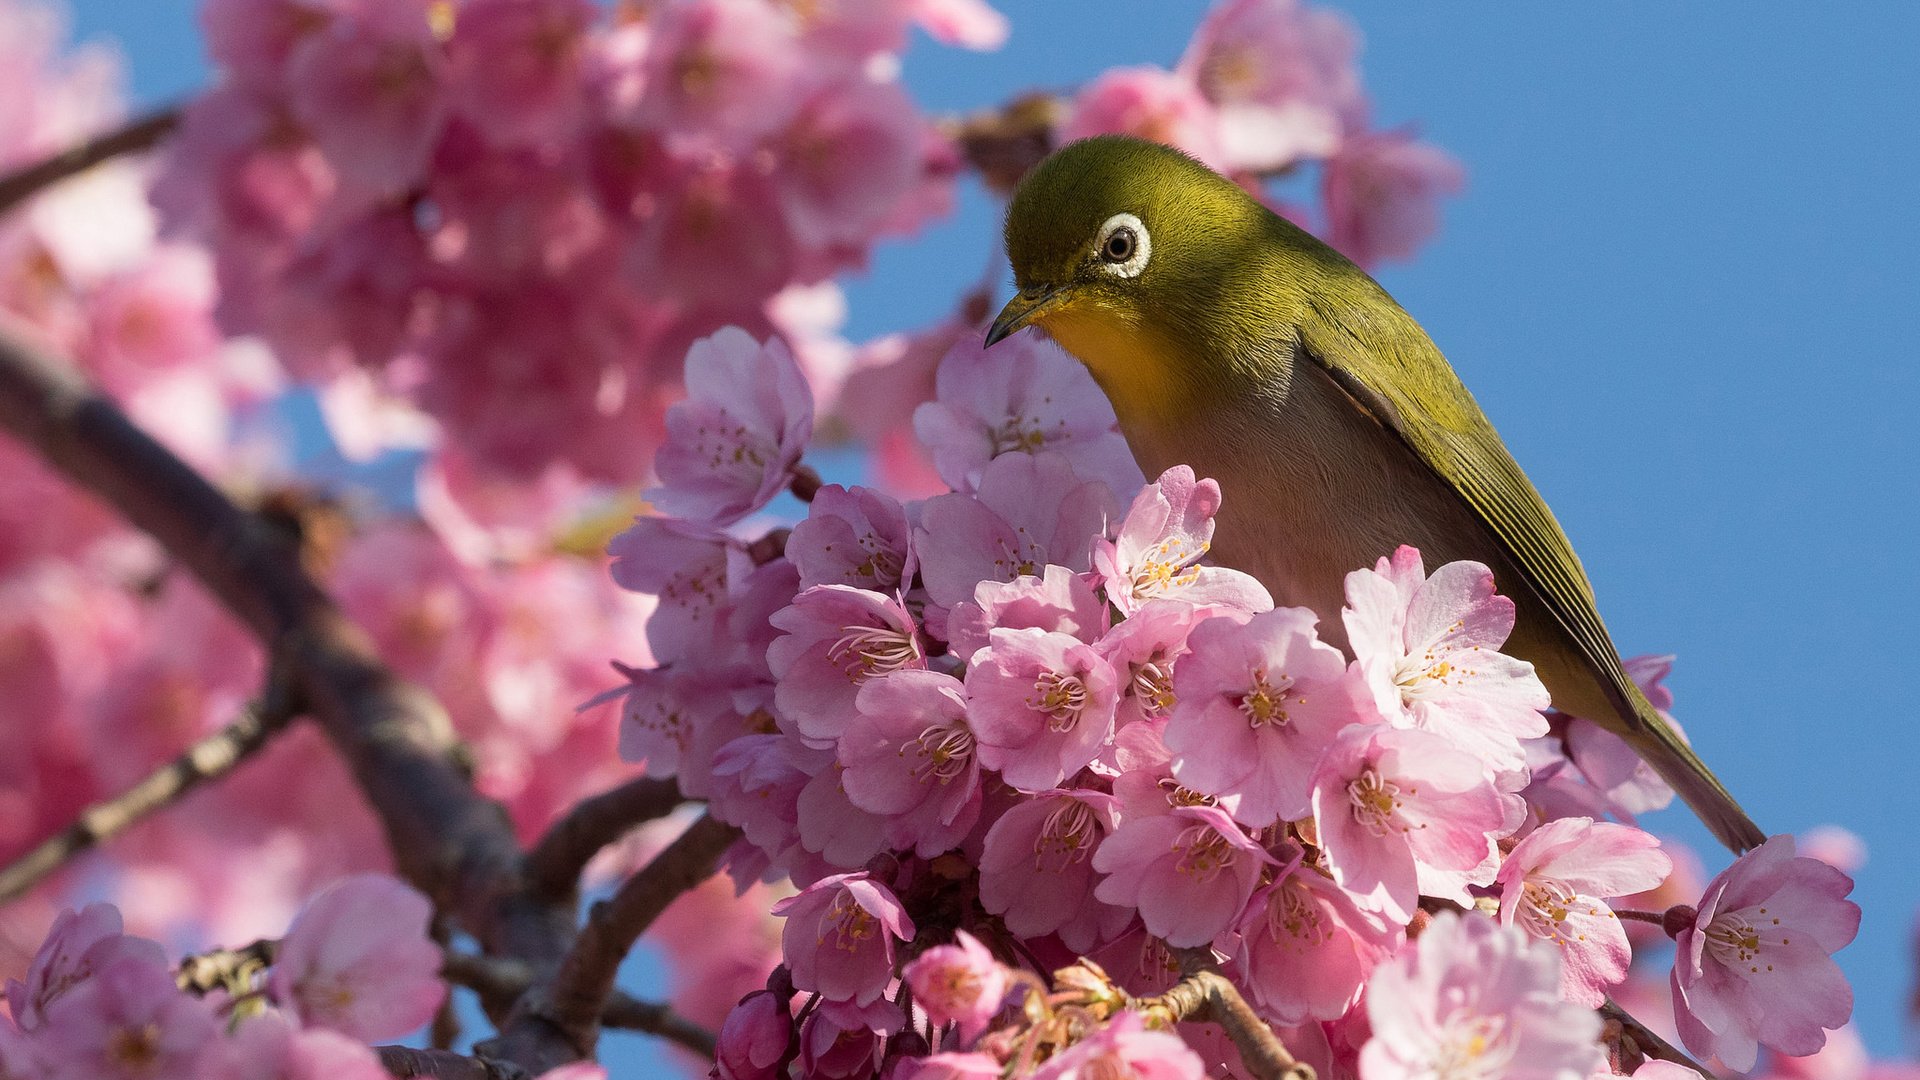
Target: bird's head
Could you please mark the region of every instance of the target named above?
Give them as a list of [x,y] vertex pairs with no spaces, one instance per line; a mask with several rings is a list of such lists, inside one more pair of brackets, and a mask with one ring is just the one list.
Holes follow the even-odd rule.
[[1068,144],[1037,165],[1019,185],[1009,205],[1004,235],[1017,290],[987,332],[988,346],[1029,325],[1040,327],[1088,366],[1123,417],[1137,408],[1161,408],[1227,374],[1213,369],[1236,351],[1227,343],[1259,335],[1261,324],[1276,316],[1269,279],[1276,218],[1231,181],[1175,149],[1131,137],[1101,136]]

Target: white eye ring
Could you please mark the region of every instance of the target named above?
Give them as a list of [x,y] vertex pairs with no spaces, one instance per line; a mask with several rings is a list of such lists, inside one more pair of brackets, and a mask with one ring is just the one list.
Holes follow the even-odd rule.
[[[1138,276],[1145,268],[1151,255],[1151,242],[1147,229],[1136,215],[1123,212],[1112,216],[1101,226],[1094,250],[1102,269],[1118,277],[1131,278]],[[1124,234],[1118,238],[1131,237],[1131,248],[1115,243],[1117,234]]]

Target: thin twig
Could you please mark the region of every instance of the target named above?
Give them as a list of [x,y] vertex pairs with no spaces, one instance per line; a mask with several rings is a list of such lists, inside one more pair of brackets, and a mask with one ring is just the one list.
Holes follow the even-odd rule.
[[1673,1046],[1639,1021],[1613,1000],[1609,999],[1597,1009],[1601,1016],[1619,1023],[1625,1035],[1629,1037],[1644,1056],[1663,1060],[1690,1068],[1706,1078],[1715,1075],[1681,1050]]
[[569,900],[576,895],[581,874],[593,857],[638,826],[665,816],[684,800],[675,781],[639,777],[577,803],[539,839],[527,856],[525,874],[530,895],[556,901]]
[[50,157],[0,177],[0,214],[4,214],[47,187],[118,156],[149,149],[174,130],[180,119],[180,109],[167,108],[135,118],[119,128],[75,145]]
[[608,900],[594,904],[583,928],[550,981],[523,996],[499,1038],[480,1045],[491,1055],[525,1063],[537,1070],[552,1066],[526,1049],[527,1041],[550,1047],[556,1035],[570,1044],[573,1058],[591,1058],[599,1035],[601,1012],[612,992],[618,968],[636,940],[674,899],[711,875],[721,855],[740,836],[739,830],[704,813],[650,862],[624,882]]
[[529,1074],[518,1066],[495,1060],[477,1058],[437,1049],[421,1050],[397,1046],[375,1047],[382,1066],[393,1076],[399,1078],[435,1078],[439,1080],[528,1080]]
[[1166,993],[1135,1003],[1133,1007],[1149,1013],[1159,1013],[1168,1020],[1196,1019],[1210,1020],[1221,1025],[1229,1035],[1251,1075],[1259,1080],[1315,1080],[1315,1069],[1295,1059],[1266,1022],[1259,1017],[1232,982],[1221,974],[1209,950],[1188,948],[1177,953],[1186,976]]
[[[679,1044],[699,1055],[712,1058],[718,1042],[713,1032],[673,1012],[669,1005],[637,999],[616,988],[609,996],[601,1012],[600,1023],[603,1028],[629,1030],[653,1035]],[[450,982],[476,991],[489,1011],[507,1012],[536,982],[530,966],[512,959],[487,957],[449,950],[445,955],[441,975]]]
[[73,857],[117,835],[149,813],[171,803],[207,781],[224,775],[264,745],[287,724],[294,712],[284,693],[269,692],[266,701],[250,703],[237,720],[203,739],[120,794],[86,808],[71,823],[0,870],[0,904],[26,893]]

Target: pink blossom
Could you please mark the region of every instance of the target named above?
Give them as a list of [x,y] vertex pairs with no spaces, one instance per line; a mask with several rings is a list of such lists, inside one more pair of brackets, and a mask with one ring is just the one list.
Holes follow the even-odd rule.
[[1220,145],[1219,119],[1212,105],[1188,77],[1151,66],[1108,69],[1076,95],[1058,136],[1062,143],[1096,135],[1114,133],[1127,134],[1178,148],[1216,169],[1228,167]]
[[1406,132],[1376,132],[1348,137],[1326,163],[1322,175],[1322,196],[1327,206],[1329,243],[1362,267],[1410,257],[1438,228],[1438,199],[1456,193],[1464,186],[1464,173],[1458,162],[1439,148],[1416,141]]
[[1807,857],[1826,863],[1850,875],[1857,873],[1866,863],[1868,855],[1867,843],[1857,834],[1841,826],[1828,824],[1814,827],[1800,834],[1797,840],[1798,849]]
[[1407,1080],[1437,1076],[1506,1077],[1515,1080],[1573,1080],[1605,1071],[1598,1016],[1591,1010],[1560,1000],[1556,951],[1490,919],[1448,912],[1437,916],[1413,944],[1374,972],[1365,1001],[1373,1035],[1360,1052],[1360,1080]]
[[645,765],[645,774],[656,778],[677,777],[682,793],[694,799],[708,795],[713,754],[730,739],[745,733],[745,722],[732,707],[733,684],[723,673],[681,668],[623,668],[629,684],[609,693],[620,701],[618,749],[621,760]]
[[909,0],[916,21],[933,38],[942,43],[983,51],[998,49],[1009,35],[1006,17],[983,0]]
[[223,1061],[218,1068],[210,1068],[202,1075],[218,1077],[222,1080],[386,1080],[390,1077],[376,1053],[365,1043],[322,1028],[298,1028],[284,1012],[266,1011],[241,1019],[229,1038],[212,1056]]
[[786,487],[807,446],[813,425],[812,395],[785,344],[775,337],[762,346],[743,330],[729,326],[694,344],[686,356],[685,377],[689,398],[667,409],[667,436],[654,461],[663,485],[646,492],[647,499],[665,513],[721,525],[731,524],[764,505]]
[[775,172],[776,193],[793,234],[802,245],[815,248],[867,243],[886,227],[900,202],[920,180],[923,123],[913,103],[897,83],[851,79],[830,81],[807,98],[791,121],[769,144],[780,162]]
[[[1604,797],[1610,810],[1631,822],[1633,816],[1669,806],[1675,794],[1646,761],[1621,738],[1590,720],[1573,716],[1567,722],[1564,739],[1566,752],[1583,777]],[[1668,725],[1685,740],[1685,732],[1669,712],[1673,703],[1672,691],[1662,684],[1672,670],[1673,656],[1644,655],[1626,659],[1625,669]]]
[[50,1011],[62,998],[109,966],[123,962],[139,963],[165,972],[167,960],[158,943],[124,934],[121,912],[111,904],[96,903],[79,910],[64,910],[55,920],[34,957],[24,982],[9,979],[5,988],[11,1018],[25,1031],[34,1031],[45,1023]]
[[843,585],[820,585],[801,592],[789,606],[771,616],[771,625],[785,634],[771,643],[766,657],[778,682],[775,699],[782,718],[795,732],[816,745],[831,745],[854,714],[854,700],[864,683],[896,671],[926,668],[926,659],[912,617],[898,600],[878,593]]
[[970,662],[976,653],[989,645],[991,629],[1039,629],[1064,633],[1090,644],[1101,637],[1110,619],[1109,609],[1083,576],[1058,565],[1047,565],[1039,576],[1024,575],[1009,582],[984,580],[976,586],[972,601],[958,603],[949,614],[946,629],[951,654]]
[[1531,833],[1508,854],[1495,881],[1500,889],[1500,921],[1555,944],[1561,950],[1562,996],[1575,1003],[1597,1008],[1605,999],[1608,987],[1625,980],[1632,954],[1625,931],[1603,898],[1624,896],[1657,886],[1673,868],[1657,839],[1632,827],[1577,817],[1550,821]]
[[858,486],[849,489],[832,483],[821,487],[811,502],[807,517],[793,527],[785,553],[799,570],[802,587],[835,584],[882,592],[898,592],[918,569],[911,545],[911,530],[900,502],[883,492]]
[[429,24],[426,4],[416,0],[395,3],[362,5],[302,39],[290,56],[287,79],[290,107],[343,181],[370,199],[401,194],[422,179],[445,118],[442,57]]
[[1106,529],[1113,499],[1105,484],[1080,478],[1067,458],[1049,452],[1037,454],[1005,454],[986,464],[974,495],[954,493],[933,497],[923,505],[915,533],[915,547],[920,557],[922,580],[933,602],[947,608],[973,598],[977,584],[983,580],[1008,581],[1023,575],[1037,575],[1050,563],[1078,572],[1089,569],[1091,542]]
[[32,1054],[46,1065],[45,1080],[199,1080],[216,1038],[215,1017],[207,1004],[180,991],[165,963],[134,956],[122,956],[103,966],[59,1001],[47,1016],[45,1025],[33,1035]]
[[1702,1057],[1714,1055],[1736,1071],[1752,1069],[1760,1043],[1782,1054],[1806,1057],[1826,1043],[1826,1030],[1845,1024],[1853,1006],[1852,991],[1830,955],[1853,940],[1860,921],[1860,907],[1845,898],[1854,883],[1845,873],[1817,860],[1796,856],[1793,837],[1782,834],[1743,855],[1709,883],[1692,920],[1676,937],[1676,956],[1671,981],[1678,1030],[1688,1048]]
[[1173,774],[1183,786],[1206,794],[1239,796],[1233,817],[1254,829],[1307,814],[1314,770],[1322,750],[1342,727],[1368,719],[1341,652],[1319,640],[1315,632],[1316,616],[1306,608],[1279,608],[1242,620],[1232,617],[1209,619],[1194,629],[1188,639],[1189,653],[1180,663],[1172,683],[1176,700],[1162,737],[1174,755]]
[[585,33],[597,14],[589,0],[469,0],[459,8],[448,44],[448,96],[455,113],[501,145],[559,143],[574,135],[584,116],[581,70]]
[[1095,645],[1123,680],[1115,727],[1120,730],[1137,721],[1164,721],[1177,702],[1173,678],[1176,662],[1189,651],[1187,643],[1192,629],[1214,616],[1227,613],[1226,609],[1200,607],[1177,600],[1151,600],[1135,609],[1129,616],[1111,628]]
[[1261,171],[1283,168],[1302,159],[1324,158],[1338,147],[1348,117],[1360,111],[1360,87],[1354,60],[1359,37],[1344,15],[1287,0],[1230,0],[1214,7],[1195,34],[1178,67],[1218,109],[1220,150],[1228,168]]
[[792,1050],[795,1031],[788,1005],[770,990],[757,990],[747,995],[728,1015],[718,1034],[718,1048],[714,1069],[719,1080],[774,1080],[780,1073],[776,1067]]
[[215,286],[211,265],[203,251],[179,246],[161,247],[142,263],[107,280],[91,293],[86,307],[91,321],[84,353],[87,364],[110,390],[122,395],[133,394],[157,376],[194,364],[211,362],[221,345],[221,336],[212,321]]
[[[706,155],[668,161],[669,174],[642,203],[648,210],[622,259],[629,281],[642,290],[728,316],[721,321],[709,314],[699,322],[703,326],[719,321],[739,322],[793,278],[800,254],[782,211],[773,177],[751,164],[722,155]],[[677,5],[670,10],[683,11],[692,5]]]
[[1148,1031],[1138,1012],[1123,1011],[1061,1053],[1052,1058],[1033,1073],[1034,1080],[1102,1080],[1107,1077],[1128,1076],[1144,1080],[1200,1080],[1207,1074],[1202,1060],[1178,1036],[1166,1031]]
[[199,23],[206,36],[208,54],[234,79],[251,90],[272,92],[283,79],[288,59],[303,39],[325,28],[333,20],[328,0],[210,0],[201,7]]
[[897,849],[912,849],[929,858],[958,845],[971,830],[981,810],[981,788],[974,735],[968,725],[963,683],[950,676],[932,671],[904,670],[863,684],[856,700],[857,707],[838,742],[838,758],[844,769],[839,782],[855,806],[886,819],[888,843]]
[[820,751],[825,762],[801,790],[793,809],[798,817],[800,848],[814,858],[805,860],[790,851],[785,857],[786,863],[804,862],[808,865],[797,868],[789,867],[789,877],[802,884],[840,870],[860,868],[889,847],[888,837],[895,827],[887,818],[855,806],[844,785],[845,768],[829,753]]
[[1210,479],[1196,481],[1190,467],[1182,465],[1170,469],[1139,491],[1113,539],[1096,541],[1093,558],[1110,600],[1122,613],[1130,615],[1152,599],[1175,598],[1198,604],[1215,604],[1257,613],[1273,607],[1271,598],[1257,580],[1239,571],[1198,564],[1210,546],[1221,496],[1217,482]]
[[1202,946],[1238,921],[1271,858],[1220,809],[1208,806],[1179,806],[1164,815],[1128,819],[1102,843],[1094,856],[1093,867],[1105,875],[1094,894],[1107,903],[1137,908],[1148,930],[1175,946]]
[[935,1024],[957,1024],[959,1038],[964,1045],[978,1036],[997,1014],[1010,986],[1007,971],[984,945],[964,930],[957,930],[954,944],[936,946],[925,951],[904,969],[903,978],[912,989],[915,1003],[925,1010]]
[[665,133],[674,148],[695,152],[708,148],[737,151],[747,149],[754,140],[785,125],[794,110],[792,87],[801,56],[793,47],[791,27],[771,9],[751,0],[694,0],[662,9],[651,22],[653,30],[643,96],[633,121]]
[[709,802],[715,817],[742,829],[747,841],[777,860],[800,840],[797,804],[803,788],[832,761],[828,752],[811,748],[784,734],[754,731],[729,740],[714,754]]
[[1405,545],[1373,568],[1347,574],[1344,620],[1357,665],[1383,717],[1396,726],[1431,730],[1477,755],[1498,771],[1515,772],[1525,764],[1520,740],[1547,734],[1548,724],[1539,711],[1548,707],[1548,694],[1529,663],[1498,652],[1515,624],[1515,603],[1495,593],[1492,571],[1477,562],[1453,562],[1427,576],[1419,552]]
[[998,1080],[1005,1068],[1004,1064],[990,1055],[976,1052],[959,1053],[944,1052],[922,1058],[903,1061],[901,1069],[892,1075],[894,1080]]
[[723,630],[733,582],[745,576],[751,561],[725,535],[711,529],[666,518],[642,517],[608,543],[607,553],[614,558],[609,571],[615,583],[625,589],[658,597],[658,605],[647,623],[647,635],[655,657],[661,664],[687,659],[709,659],[726,648]]
[[1008,784],[1024,791],[1051,789],[1095,759],[1111,733],[1118,695],[1118,680],[1111,666],[1090,646],[1067,634],[1036,629],[992,629],[988,646],[975,654],[966,674],[968,710],[978,742],[980,764],[998,771]]
[[862,872],[823,878],[800,893],[775,905],[773,913],[787,917],[782,937],[783,949],[796,988],[818,992],[830,1000],[850,1000],[865,1006],[880,997],[892,975],[896,941],[911,941],[916,931],[912,922],[891,891]]
[[1118,931],[1131,912],[1094,899],[1093,853],[1116,826],[1116,799],[1095,791],[1077,789],[1042,792],[1007,809],[987,832],[980,860],[979,897],[983,909],[1000,916],[1013,934],[1029,939],[1056,932],[1069,949],[1084,952]]
[[326,1027],[369,1042],[402,1037],[429,1021],[442,1002],[447,989],[438,977],[442,953],[428,936],[433,909],[426,897],[392,877],[365,873],[340,880],[314,897],[296,918],[282,940],[267,984],[271,996],[307,1024]]
[[989,351],[976,334],[959,338],[940,362],[935,378],[937,399],[914,410],[913,430],[930,452],[942,479],[960,493],[978,489],[986,464],[1002,455],[1048,451],[1061,455],[1083,480],[1102,480],[1116,497],[1128,497],[1143,481],[1123,438],[1118,432],[1112,408],[1084,366],[1053,343],[1027,333]]
[[804,1076],[821,1080],[865,1080],[876,1075],[885,1035],[900,1030],[906,1019],[898,1006],[882,998],[862,1006],[850,1001],[826,1001],[807,1018],[800,1031],[800,1066]]
[[[407,207],[381,207],[344,221],[322,235],[314,235],[285,265],[275,288],[258,299],[260,330],[293,375],[306,380],[336,380],[350,362],[377,370],[402,352],[415,325],[431,267],[425,241]],[[329,412],[330,427],[337,429],[338,409]],[[328,385],[322,392],[337,395],[341,390]]]
[[1467,884],[1491,884],[1494,869],[1488,862],[1494,840],[1511,832],[1522,818],[1521,800],[1496,790],[1481,761],[1429,732],[1370,725],[1349,727],[1326,751],[1314,775],[1312,805],[1322,849],[1335,880],[1363,907],[1401,923],[1411,918],[1420,894],[1442,896],[1468,904]]
[[1321,873],[1309,867],[1297,867],[1255,896],[1239,924],[1239,943],[1236,959],[1251,997],[1267,1016],[1286,1024],[1336,1020],[1352,1007],[1372,970],[1398,948],[1404,937],[1402,929],[1358,908],[1346,893]]

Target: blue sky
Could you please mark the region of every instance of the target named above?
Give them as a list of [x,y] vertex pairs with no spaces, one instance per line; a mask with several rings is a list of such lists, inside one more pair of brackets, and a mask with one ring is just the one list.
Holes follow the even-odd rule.
[[[1920,426],[1910,416],[1920,395],[1912,322],[1920,313],[1920,215],[1917,210],[1920,6],[1900,0],[1838,4],[1417,4],[1375,0],[1345,5],[1367,42],[1361,60],[1381,125],[1414,124],[1468,167],[1468,189],[1448,206],[1443,234],[1415,262],[1380,276],[1448,354],[1559,516],[1585,561],[1616,639],[1627,652],[1676,652],[1677,713],[1705,757],[1769,832],[1840,823],[1864,836],[1872,853],[1854,894],[1867,911],[1858,942],[1840,956],[1858,991],[1857,1019],[1877,1053],[1900,1049],[1920,870],[1900,792],[1915,782],[1915,614],[1920,611]],[[1006,0],[1015,31],[1005,50],[985,56],[918,44],[905,62],[908,86],[930,110],[975,109],[1035,86],[1067,88],[1114,64],[1173,63],[1205,4],[1170,0]],[[848,282],[855,337],[920,325],[941,314],[987,260],[999,210],[975,191],[954,219],[880,253],[868,275]],[[115,36],[126,46],[137,100],[165,102],[205,82],[187,0],[80,0],[74,18],[81,36]],[[1719,869],[1710,841],[1680,810],[1649,824],[1693,843]]]

